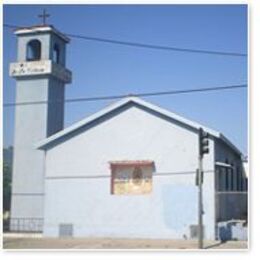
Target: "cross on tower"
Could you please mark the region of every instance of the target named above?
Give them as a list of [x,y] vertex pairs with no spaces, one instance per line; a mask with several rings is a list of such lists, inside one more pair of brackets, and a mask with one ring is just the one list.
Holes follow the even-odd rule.
[[39,18],[42,18],[42,24],[45,25],[46,25],[46,18],[50,17],[50,16],[46,11],[45,9],[44,9],[42,14],[38,15]]

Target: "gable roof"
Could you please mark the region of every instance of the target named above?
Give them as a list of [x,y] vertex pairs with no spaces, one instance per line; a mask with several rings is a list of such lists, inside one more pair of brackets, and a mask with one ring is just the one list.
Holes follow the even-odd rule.
[[108,114],[113,111],[126,105],[132,103],[167,117],[193,129],[198,131],[201,127],[213,137],[218,138],[228,145],[229,147],[240,155],[242,154],[226,137],[219,132],[211,129],[195,122],[184,118],[174,113],[153,104],[145,101],[137,97],[131,96],[122,99],[101,110],[82,120],[68,127],[41,141],[36,144],[36,148],[39,149],[47,150],[50,145],[62,138],[72,133],[82,127],[89,124],[98,119]]

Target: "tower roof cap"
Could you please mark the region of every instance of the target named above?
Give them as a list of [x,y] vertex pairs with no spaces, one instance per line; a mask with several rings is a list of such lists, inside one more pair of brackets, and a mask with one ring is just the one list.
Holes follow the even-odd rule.
[[51,32],[55,34],[61,38],[66,42],[68,43],[70,40],[66,35],[58,31],[54,26],[50,25],[35,25],[37,26],[23,27],[16,28],[14,33],[17,35],[32,34],[38,33]]

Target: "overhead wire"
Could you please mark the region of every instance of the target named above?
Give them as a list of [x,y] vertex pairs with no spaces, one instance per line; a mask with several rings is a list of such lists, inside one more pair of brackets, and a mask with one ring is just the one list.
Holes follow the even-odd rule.
[[[183,48],[175,46],[167,46],[136,42],[117,40],[109,38],[94,37],[92,36],[78,34],[66,33],[62,33],[66,36],[72,38],[90,41],[94,41],[104,43],[114,44],[131,47],[145,48],[149,49],[158,50],[169,51],[180,52],[195,53],[199,54],[218,55],[224,56],[243,57],[247,57],[247,53],[231,52],[227,52],[215,50],[193,49],[195,48]],[[4,23],[4,27],[5,27],[13,29],[23,28],[20,26],[18,26]]]
[[5,103],[2,105],[5,107],[21,106],[26,105],[35,105],[51,103],[61,103],[66,102],[64,103],[83,102],[89,102],[105,100],[112,100],[124,98],[129,97],[144,97],[155,96],[172,95],[183,94],[194,93],[203,92],[216,91],[231,90],[238,89],[247,88],[247,84],[243,84],[239,85],[234,85],[217,87],[199,88],[188,89],[180,90],[174,90],[158,92],[154,92],[138,93],[134,94],[116,95],[105,96],[85,97],[73,98],[62,100],[52,100],[46,101],[48,100],[36,101],[27,102]]
[[[218,87],[202,88],[189,89],[179,90],[173,90],[157,92],[153,92],[130,94],[118,95],[104,96],[86,97],[72,98],[64,100],[34,101],[29,102],[5,103],[3,107],[8,107],[26,105],[36,105],[40,104],[66,102],[64,103],[83,102],[88,102],[106,100],[112,100],[119,99],[131,96],[141,97],[156,96],[169,95],[184,94],[198,92],[217,91],[224,90],[228,90],[242,88],[246,88],[248,84],[242,84],[238,85],[235,85]],[[232,56],[247,56],[247,54],[230,52],[211,51],[205,50],[189,49],[173,47],[153,45],[140,43],[128,42],[109,39],[92,37],[88,36],[72,34],[65,34],[66,36],[71,37],[88,40],[125,45],[146,48],[177,51],[192,52],[207,54],[227,55]],[[8,28],[22,28],[19,26],[5,23],[4,26]]]

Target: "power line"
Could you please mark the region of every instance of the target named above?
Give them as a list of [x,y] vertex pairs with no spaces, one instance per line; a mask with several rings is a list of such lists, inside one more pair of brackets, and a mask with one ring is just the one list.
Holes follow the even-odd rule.
[[102,96],[90,97],[74,98],[63,100],[38,101],[13,103],[6,103],[2,105],[5,107],[9,107],[27,105],[35,105],[51,103],[61,103],[66,102],[64,103],[83,102],[89,102],[105,100],[112,100],[124,98],[131,96],[140,97],[156,96],[171,95],[184,94],[200,92],[218,91],[229,90],[239,89],[243,88],[247,88],[247,84],[243,84],[239,85],[235,85],[218,87],[204,88],[198,88],[182,90],[174,90],[159,92],[151,92],[135,94],[122,95]]
[[[209,50],[195,49],[187,48],[183,48],[172,46],[165,46],[150,44],[134,42],[116,40],[112,39],[95,37],[84,35],[65,33],[63,34],[69,37],[83,40],[94,41],[98,42],[114,44],[127,46],[134,47],[145,48],[157,50],[171,51],[180,52],[196,53],[200,54],[219,55],[224,56],[243,57],[247,57],[246,53],[229,52],[215,51]],[[14,29],[15,28],[21,28],[21,27],[9,24],[4,24],[5,27]]]
[[247,55],[248,54],[241,53],[229,52],[225,52],[206,50],[197,49],[181,48],[177,47],[165,46],[156,45],[148,44],[133,42],[122,41],[110,39],[100,38],[87,36],[71,34],[66,34],[66,36],[85,40],[96,41],[101,42],[114,44],[123,45],[134,47],[148,48],[151,49],[162,50],[180,52],[198,53],[201,54],[220,55],[229,56],[246,57]]
[[18,29],[19,27],[14,25],[8,24],[3,24],[4,27],[12,29]]

